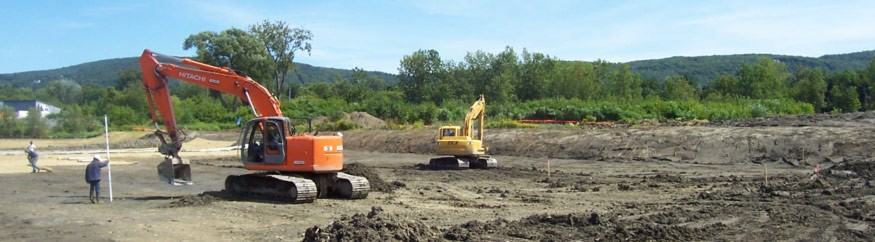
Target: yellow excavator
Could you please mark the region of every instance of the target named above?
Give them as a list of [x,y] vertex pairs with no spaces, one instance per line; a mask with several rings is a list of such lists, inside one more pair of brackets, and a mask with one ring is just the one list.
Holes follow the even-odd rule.
[[[466,115],[462,126],[443,126],[439,129],[437,143],[437,155],[445,156],[431,159],[428,165],[434,169],[449,169],[480,168],[484,169],[497,167],[497,160],[486,154],[488,148],[483,146],[482,139],[484,135],[483,129],[486,103],[482,93],[477,100],[470,108]],[[476,135],[473,129],[475,119],[479,121]]]

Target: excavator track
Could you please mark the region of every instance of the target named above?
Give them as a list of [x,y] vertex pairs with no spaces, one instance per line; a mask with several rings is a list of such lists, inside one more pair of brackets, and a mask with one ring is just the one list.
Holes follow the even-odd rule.
[[234,175],[226,177],[225,189],[235,195],[260,199],[280,201],[285,201],[293,203],[307,203],[315,201],[317,197],[318,191],[316,183],[309,179],[289,175],[257,173],[258,174]]
[[237,196],[266,200],[283,201],[294,203],[307,203],[312,202],[319,197],[325,197],[349,199],[362,199],[368,196],[370,189],[369,181],[365,177],[352,175],[345,173],[340,172],[328,174],[285,174],[263,173],[227,176],[225,184],[225,190]]
[[343,172],[339,172],[336,176],[334,183],[333,191],[331,195],[342,198],[353,199],[361,199],[367,197],[370,189],[369,181],[364,177],[351,175]]
[[477,157],[440,157],[431,159],[429,163],[429,168],[438,170],[443,169],[465,169],[470,168],[483,169],[487,169],[496,168],[498,165],[498,161],[490,156],[479,156]]

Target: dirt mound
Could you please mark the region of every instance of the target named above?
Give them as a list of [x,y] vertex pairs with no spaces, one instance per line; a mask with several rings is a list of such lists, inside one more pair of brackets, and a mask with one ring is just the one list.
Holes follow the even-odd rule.
[[399,187],[404,185],[400,182],[386,182],[376,173],[374,169],[359,163],[351,163],[349,164],[345,164],[342,172],[344,172],[353,175],[366,177],[367,178],[371,188],[371,191],[376,191],[390,193]]
[[[373,116],[366,112],[353,112],[348,114],[343,112],[343,119],[348,120],[359,125],[365,129],[370,129],[382,127],[386,125],[385,121]],[[312,125],[315,126],[328,121],[328,117],[323,116],[312,119]]]
[[382,127],[386,125],[385,121],[384,121],[365,112],[354,112],[347,115],[346,118],[358,124],[367,129],[374,128]]
[[397,215],[383,213],[382,207],[372,207],[371,211],[367,215],[363,214],[356,214],[351,217],[344,217],[323,228],[316,226],[307,229],[303,241],[308,242],[343,241],[441,241],[439,233],[437,229],[426,225],[419,221],[401,217]]
[[584,214],[565,214],[557,215],[541,214],[529,216],[516,221],[500,219],[485,222],[473,221],[443,229],[427,225],[419,221],[395,215],[385,215],[380,207],[373,207],[369,214],[356,214],[349,218],[344,217],[323,228],[313,227],[306,230],[304,242],[325,241],[441,241],[445,240],[458,241],[512,241],[517,240],[570,241],[583,239],[597,241],[676,241],[707,240],[711,234],[722,230],[727,226],[719,222],[696,227],[682,225],[689,220],[685,217],[709,217],[696,211],[685,211],[681,209],[669,212],[656,213],[636,219],[626,219],[618,215],[601,215],[596,213]]
[[523,239],[528,240],[551,241],[570,241],[584,239],[594,241],[679,241],[702,240],[708,239],[710,234],[723,229],[725,225],[717,223],[697,228],[680,225],[684,220],[673,218],[677,216],[672,213],[658,213],[635,219],[625,219],[617,215],[602,215],[595,213],[588,214],[561,214],[557,215],[539,214],[523,218],[517,221],[510,221],[499,219],[486,222],[472,221],[449,228],[443,235],[444,239],[460,241],[502,241]]
[[829,113],[822,113],[810,115],[785,115],[747,119],[743,120],[731,120],[710,122],[710,126],[754,127],[767,127],[782,126],[799,127],[810,126],[833,127],[861,127],[871,125],[875,120],[875,112],[860,112],[835,114]]
[[164,208],[194,207],[199,206],[206,206],[218,201],[226,200],[230,197],[222,191],[218,192],[206,192],[196,195],[190,195],[184,196],[171,202],[163,207]]

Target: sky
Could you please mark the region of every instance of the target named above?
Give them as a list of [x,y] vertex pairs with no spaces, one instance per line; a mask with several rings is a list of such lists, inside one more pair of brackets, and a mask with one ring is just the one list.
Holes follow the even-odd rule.
[[487,0],[339,1],[269,1],[181,0],[51,1],[6,1],[0,9],[0,74],[60,68],[99,60],[139,56],[147,48],[159,53],[180,56],[193,56],[194,50],[183,50],[183,42],[190,35],[206,31],[220,32],[232,28],[245,29],[264,20],[281,20],[293,27],[308,29],[313,33],[311,54],[298,53],[294,61],[318,66],[347,69],[356,68],[397,74],[400,60],[418,50],[437,50],[443,60],[461,62],[468,52],[499,53],[511,46],[518,54],[524,49],[564,60],[623,62],[679,56],[696,56],[761,53],[817,57],[829,54],[841,54],[875,49],[875,0],[813,1],[806,0],[784,1],[655,1],[549,0],[541,1]]

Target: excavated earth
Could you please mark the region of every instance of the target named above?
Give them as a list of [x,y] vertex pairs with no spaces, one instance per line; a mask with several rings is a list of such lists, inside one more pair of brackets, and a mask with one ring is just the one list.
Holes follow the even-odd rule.
[[[372,193],[362,200],[321,199],[306,205],[238,198],[223,191],[224,176],[247,173],[237,161],[238,151],[190,150],[182,154],[193,163],[194,186],[169,186],[156,179],[154,168],[162,157],[156,153],[122,153],[112,156],[126,164],[112,166],[113,201],[108,203],[108,181],[103,181],[103,204],[88,204],[87,185],[83,180],[84,164],[56,165],[53,173],[0,173],[0,229],[6,241],[373,241],[766,241],[787,240],[820,241],[872,241],[875,236],[875,160],[871,151],[875,144],[875,112],[834,115],[791,116],[727,122],[680,122],[590,127],[559,126],[535,129],[487,129],[484,139],[501,167],[489,170],[440,170],[422,169],[432,156],[436,128],[421,130],[361,130],[344,132],[346,172],[370,178]],[[57,146],[42,159],[57,159],[81,149],[99,148],[72,142],[67,146]],[[116,151],[154,146],[154,136],[111,144]],[[238,136],[234,133],[200,133],[196,138],[233,143]],[[1,163],[27,164],[22,154],[0,156]]]

